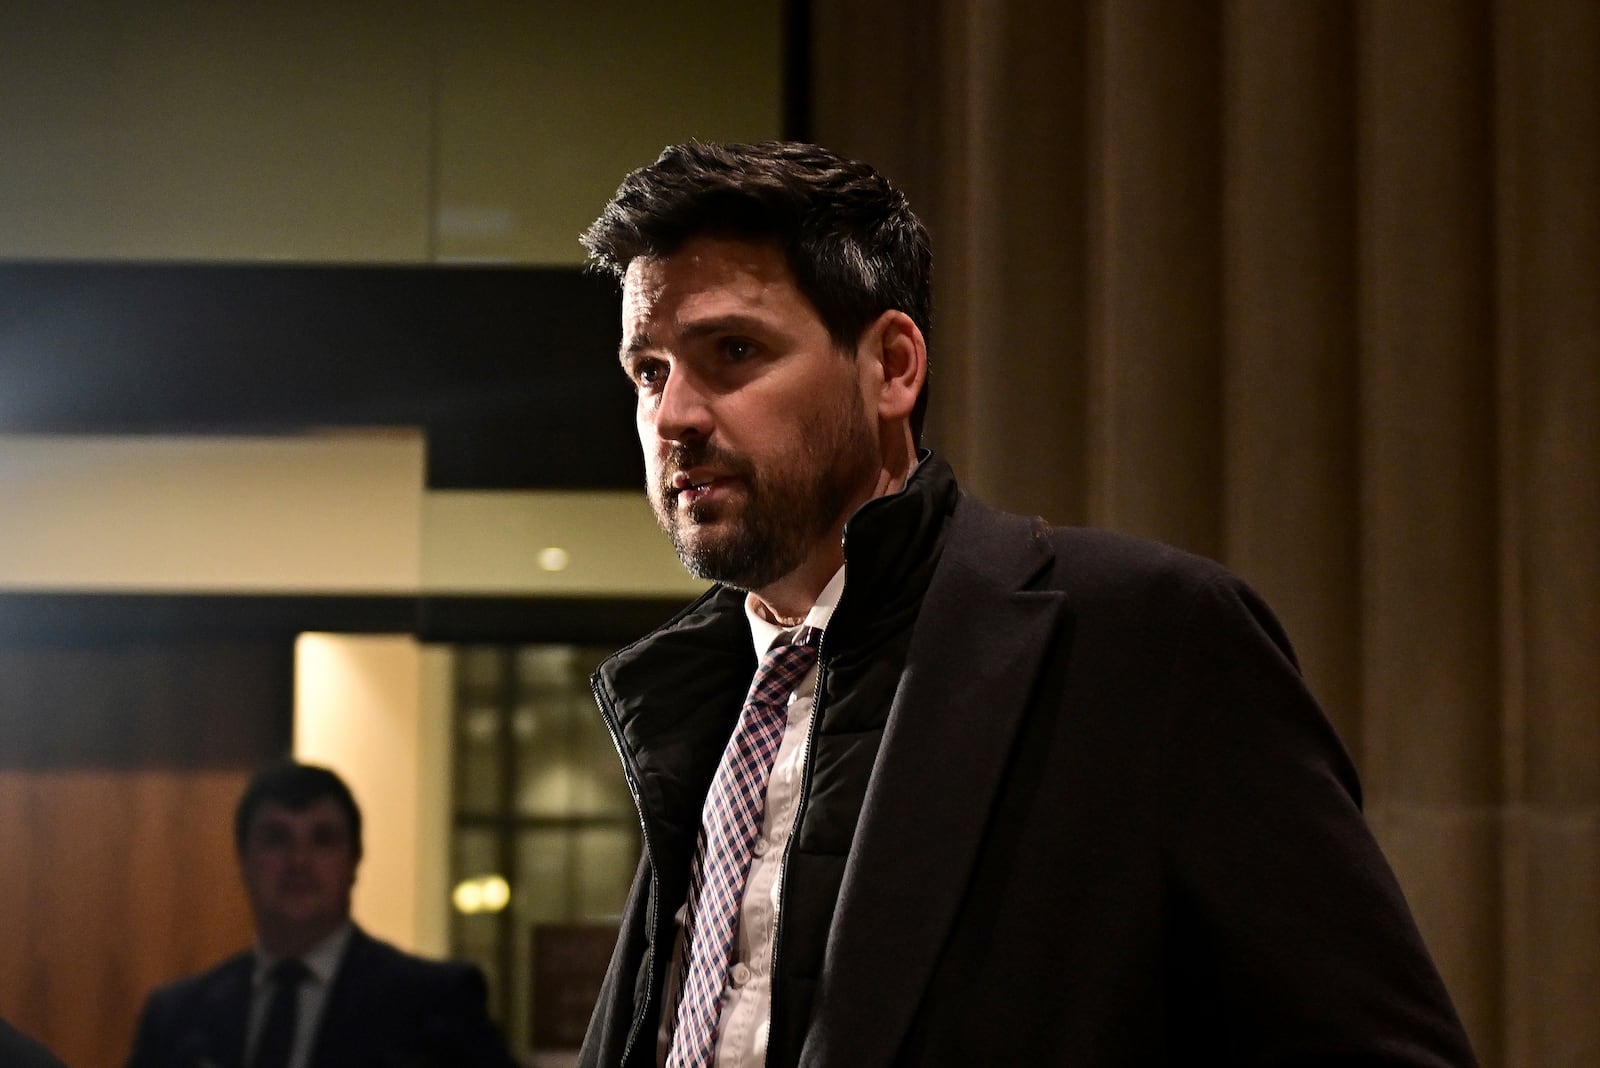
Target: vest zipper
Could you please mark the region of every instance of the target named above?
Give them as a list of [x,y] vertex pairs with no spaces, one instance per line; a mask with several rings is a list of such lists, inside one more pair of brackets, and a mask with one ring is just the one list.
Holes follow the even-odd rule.
[[779,984],[778,968],[783,925],[786,912],[784,904],[788,891],[788,871],[791,854],[807,809],[812,778],[810,754],[822,715],[826,664],[821,653],[828,634],[825,627],[817,649],[817,675],[814,686],[811,716],[802,756],[801,787],[791,828],[783,853],[779,874],[781,882],[774,925],[769,991],[768,1041],[762,1065],[770,1067],[774,1033],[772,1025],[778,1000]]
[[658,871],[642,801],[641,790],[636,769],[623,741],[622,734],[613,709],[602,693],[598,683],[591,679],[591,689],[622,764],[641,827],[642,845],[650,873],[647,920],[649,933],[644,964],[646,971],[645,997],[637,1009],[625,1042],[619,1068],[628,1064],[634,1047],[649,1015],[648,1010],[654,997],[655,953],[660,934],[659,925],[660,897]]

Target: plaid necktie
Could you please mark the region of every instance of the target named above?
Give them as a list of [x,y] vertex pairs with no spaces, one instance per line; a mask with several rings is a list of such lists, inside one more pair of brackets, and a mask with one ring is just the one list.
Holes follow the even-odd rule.
[[804,627],[792,644],[773,646],[764,657],[756,673],[735,730],[723,754],[705,803],[689,885],[686,934],[689,950],[668,1068],[703,1068],[712,1062],[723,995],[753,844],[761,826],[768,782],[784,731],[789,698],[815,662],[821,630]]

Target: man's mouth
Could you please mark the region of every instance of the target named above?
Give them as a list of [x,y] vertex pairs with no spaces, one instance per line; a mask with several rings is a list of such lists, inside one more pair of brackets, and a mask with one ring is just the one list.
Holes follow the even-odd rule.
[[731,476],[713,471],[701,469],[692,469],[687,471],[679,471],[673,477],[669,493],[679,505],[691,505],[710,497],[733,481]]

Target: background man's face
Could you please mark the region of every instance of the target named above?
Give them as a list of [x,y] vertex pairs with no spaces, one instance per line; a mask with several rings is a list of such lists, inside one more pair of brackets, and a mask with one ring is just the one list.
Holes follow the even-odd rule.
[[347,919],[358,860],[344,809],[333,798],[322,798],[299,810],[268,800],[253,815],[240,854],[241,873],[260,935],[276,952],[283,952],[270,943],[287,939],[294,942],[319,940]]
[[880,464],[877,435],[855,360],[835,348],[818,314],[794,283],[781,249],[771,243],[700,237],[670,256],[635,259],[624,277],[622,362],[638,391],[637,420],[652,506],[687,568],[698,576],[756,591],[790,573],[818,551],[836,551],[842,523],[871,494]]

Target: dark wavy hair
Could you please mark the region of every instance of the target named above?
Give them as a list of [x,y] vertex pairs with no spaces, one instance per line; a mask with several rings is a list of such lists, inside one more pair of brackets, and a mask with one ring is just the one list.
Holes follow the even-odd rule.
[[236,806],[234,824],[236,847],[243,851],[254,817],[263,804],[273,802],[295,811],[300,811],[326,798],[332,799],[345,813],[354,854],[358,859],[362,854],[362,816],[350,788],[337,773],[326,767],[285,760],[265,766],[254,774]]
[[[715,236],[774,241],[781,246],[800,292],[813,304],[836,347],[851,354],[863,330],[885,310],[902,310],[926,336],[930,335],[932,252],[927,230],[910,208],[904,195],[871,166],[806,143],[717,144],[693,142],[666,148],[654,162],[627,175],[610,202],[580,238],[592,266],[620,280],[633,258],[669,256],[693,237]],[[925,385],[912,415],[912,431],[919,441],[929,392]]]

